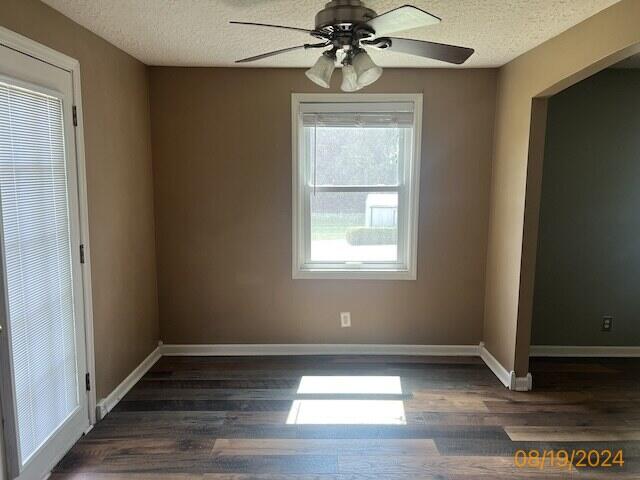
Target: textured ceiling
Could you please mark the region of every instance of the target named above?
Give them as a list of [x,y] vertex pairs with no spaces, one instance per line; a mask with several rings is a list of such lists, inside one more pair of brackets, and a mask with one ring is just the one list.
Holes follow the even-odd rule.
[[[229,20],[250,21],[313,28],[314,14],[323,7],[327,0],[42,0],[48,4],[148,65],[201,66],[231,66],[236,59],[308,42],[311,37],[299,32],[227,24]],[[469,67],[490,67],[499,66],[618,1],[614,0],[413,0],[368,0],[366,5],[381,13],[409,2],[442,18],[442,24],[403,32],[396,36],[450,43],[475,48],[476,52],[464,66]],[[318,50],[292,52],[246,65],[256,67],[309,67],[318,56]],[[390,52],[375,52],[371,55],[384,67],[442,67],[448,64]]]

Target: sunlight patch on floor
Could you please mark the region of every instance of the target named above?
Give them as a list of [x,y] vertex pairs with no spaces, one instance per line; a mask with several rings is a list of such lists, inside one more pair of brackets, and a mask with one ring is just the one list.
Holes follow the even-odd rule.
[[406,419],[403,401],[394,399],[369,399],[365,397],[361,399],[345,398],[350,395],[402,395],[402,389],[400,376],[302,376],[297,393],[301,395],[310,395],[335,396],[335,398],[307,398],[294,400],[287,419],[287,424],[328,425],[406,425]]
[[406,420],[403,402],[399,400],[295,400],[287,418],[287,424],[346,425],[406,425]]
[[401,382],[399,376],[303,376],[301,380],[297,393],[300,394],[402,394]]

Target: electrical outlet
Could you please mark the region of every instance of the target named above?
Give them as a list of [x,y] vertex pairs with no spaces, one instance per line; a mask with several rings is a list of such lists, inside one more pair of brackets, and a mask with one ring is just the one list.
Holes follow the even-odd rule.
[[342,312],[340,313],[340,317],[341,327],[343,328],[347,328],[351,327],[351,319],[350,312]]
[[611,316],[604,316],[602,319],[602,326],[601,331],[604,332],[610,332],[612,329],[613,317]]

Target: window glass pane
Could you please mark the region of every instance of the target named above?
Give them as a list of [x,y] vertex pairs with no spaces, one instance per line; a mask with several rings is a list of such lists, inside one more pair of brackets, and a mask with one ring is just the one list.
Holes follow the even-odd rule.
[[[311,182],[321,186],[336,185],[397,185],[399,181],[399,163],[404,152],[404,144],[405,128],[387,127],[368,128],[364,127],[319,127],[305,127],[306,150],[310,167]],[[317,172],[314,176],[314,166]]]
[[398,258],[398,234],[397,221],[398,193],[340,192],[311,192],[311,262],[396,262]]

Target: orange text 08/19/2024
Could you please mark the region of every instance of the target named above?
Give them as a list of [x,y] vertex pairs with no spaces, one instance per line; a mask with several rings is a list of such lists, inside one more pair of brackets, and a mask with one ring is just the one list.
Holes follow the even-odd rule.
[[624,457],[622,449],[613,451],[608,449],[597,450],[593,449],[588,450],[584,449],[570,450],[563,449],[555,450],[541,450],[533,449],[531,450],[517,450],[514,455],[514,463],[517,468],[533,468],[542,470],[546,468],[565,469],[569,470],[583,468],[622,468],[624,465]]

